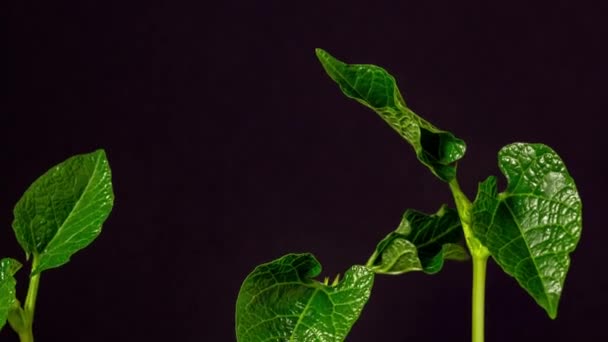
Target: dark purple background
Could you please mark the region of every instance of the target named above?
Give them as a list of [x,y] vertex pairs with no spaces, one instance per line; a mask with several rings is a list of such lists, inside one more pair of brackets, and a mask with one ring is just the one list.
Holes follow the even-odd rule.
[[[341,95],[317,62],[313,48],[321,47],[347,62],[380,64],[394,74],[410,107],[441,128],[452,131],[468,143],[468,153],[459,167],[460,183],[471,198],[479,181],[497,172],[496,153],[503,145],[516,141],[543,142],[553,147],[566,162],[585,203],[583,239],[573,257],[557,321],[552,321],[516,283],[490,262],[487,287],[487,341],[605,340],[608,301],[605,251],[606,143],[605,127],[607,62],[605,9],[575,1],[552,1],[546,6],[494,1],[492,5],[451,1],[293,2],[280,1],[215,3],[73,1],[69,2],[11,2],[6,10],[6,92],[0,121],[2,154],[0,256],[24,257],[10,229],[12,207],[30,183],[47,169],[71,155],[105,147],[113,169],[116,204],[100,238],[63,268],[42,274],[35,326],[37,341],[234,341],[234,302],[241,282],[254,266],[290,252],[313,251],[331,276],[368,258],[378,240],[395,227],[406,207],[431,212],[452,200],[447,187],[417,162],[411,148],[374,113]],[[470,263],[449,263],[439,275],[410,274],[398,277],[378,277],[371,298],[348,341],[469,340]],[[17,341],[10,328],[2,330],[0,341]],[[20,272],[22,298],[27,272]]]

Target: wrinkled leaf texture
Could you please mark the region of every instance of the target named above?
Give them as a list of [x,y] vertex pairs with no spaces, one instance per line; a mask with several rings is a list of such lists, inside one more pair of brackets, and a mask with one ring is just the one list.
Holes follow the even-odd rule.
[[499,153],[499,167],[508,180],[507,189],[501,193],[497,193],[496,177],[490,177],[479,185],[478,195],[473,205],[473,233],[488,249],[495,260],[506,273],[516,278],[519,283],[552,318],[556,317],[565,278],[570,265],[569,254],[575,249],[580,237],[582,226],[582,204],[573,180],[559,156],[548,146],[540,144],[515,143],[504,147]]
[[259,266],[244,280],[238,296],[236,308],[236,333],[238,342],[269,341],[318,342],[334,342],[343,341],[360,314],[369,297],[373,283],[374,274],[364,266],[354,265],[344,274],[344,278],[337,284],[329,285],[313,280],[321,271],[321,264],[310,254],[289,254],[273,261]]

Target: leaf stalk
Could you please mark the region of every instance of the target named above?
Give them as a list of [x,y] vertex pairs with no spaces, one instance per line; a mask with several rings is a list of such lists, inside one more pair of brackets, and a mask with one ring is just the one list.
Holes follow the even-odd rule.
[[449,183],[461,221],[467,245],[471,254],[473,263],[472,309],[472,342],[484,342],[485,302],[485,286],[487,261],[490,254],[488,250],[473,234],[471,226],[472,220],[472,205],[470,201],[462,191],[456,179],[455,178]]
[[[33,325],[36,301],[39,285],[40,277],[40,273],[36,273],[31,275],[27,294],[23,309],[23,325],[21,330],[17,332],[19,336],[21,342],[34,342],[33,331]],[[32,271],[36,269],[38,265],[38,255],[34,254],[32,265]]]

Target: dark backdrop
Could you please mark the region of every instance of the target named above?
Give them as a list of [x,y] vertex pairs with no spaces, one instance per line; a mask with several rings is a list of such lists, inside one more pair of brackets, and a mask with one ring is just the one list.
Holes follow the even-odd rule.
[[[604,270],[606,228],[601,215],[606,191],[605,130],[607,59],[605,9],[578,1],[550,1],[545,5],[507,2],[405,1],[294,2],[280,1],[218,2],[126,1],[14,2],[5,5],[5,91],[0,119],[2,155],[0,255],[24,258],[10,228],[13,206],[27,186],[46,169],[71,155],[105,147],[113,170],[116,204],[99,238],[64,267],[42,274],[35,328],[38,341],[234,341],[234,306],[240,283],[255,265],[291,252],[312,251],[324,265],[324,276],[342,272],[352,264],[365,262],[379,239],[396,227],[405,208],[434,212],[441,203],[452,203],[448,188],[417,162],[411,148],[374,113],[341,95],[317,62],[313,48],[321,47],[347,62],[381,64],[396,76],[409,106],[441,128],[452,131],[468,143],[468,153],[459,166],[459,178],[466,193],[473,198],[477,182],[498,171],[495,154],[503,145],[516,141],[545,142],[563,157],[578,185],[584,204],[584,232],[578,250],[574,253],[557,320],[553,322],[516,283],[490,262],[487,287],[487,341],[605,339],[608,276]],[[449,263],[439,275],[410,274],[398,277],[378,277],[371,298],[348,341],[469,340],[470,263]],[[11,330],[3,329],[0,341],[17,341]],[[23,296],[27,272],[21,271],[19,292]]]

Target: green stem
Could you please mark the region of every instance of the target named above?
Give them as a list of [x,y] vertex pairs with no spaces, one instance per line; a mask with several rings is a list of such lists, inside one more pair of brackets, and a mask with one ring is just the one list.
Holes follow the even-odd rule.
[[472,342],[484,342],[484,326],[485,314],[484,310],[485,304],[485,285],[487,260],[489,256],[489,252],[474,235],[471,226],[471,218],[472,204],[466,196],[461,190],[457,180],[454,179],[448,183],[453,194],[456,205],[461,221],[467,245],[471,254],[473,261],[473,277],[472,300]]
[[[33,331],[33,325],[35,309],[36,300],[39,286],[40,273],[30,276],[30,280],[25,302],[23,309],[23,330],[18,332],[21,342],[34,342]],[[38,256],[34,254],[32,265],[32,270],[36,269],[38,262]]]
[[486,269],[488,256],[473,256],[473,278],[472,301],[472,342],[482,342],[484,341],[485,293]]
[[366,267],[370,269],[372,269],[373,265],[374,265],[374,261],[375,261],[378,255],[378,254],[377,250],[375,250],[366,263]]
[[27,330],[25,330],[19,333],[20,342],[32,342],[34,341],[33,334],[31,329]]
[[461,221],[465,235],[467,239],[467,244],[469,244],[469,238],[473,236],[470,228],[471,220],[471,209],[472,205],[470,201],[462,191],[455,177],[453,180],[449,182],[450,189],[452,192],[454,199]]

